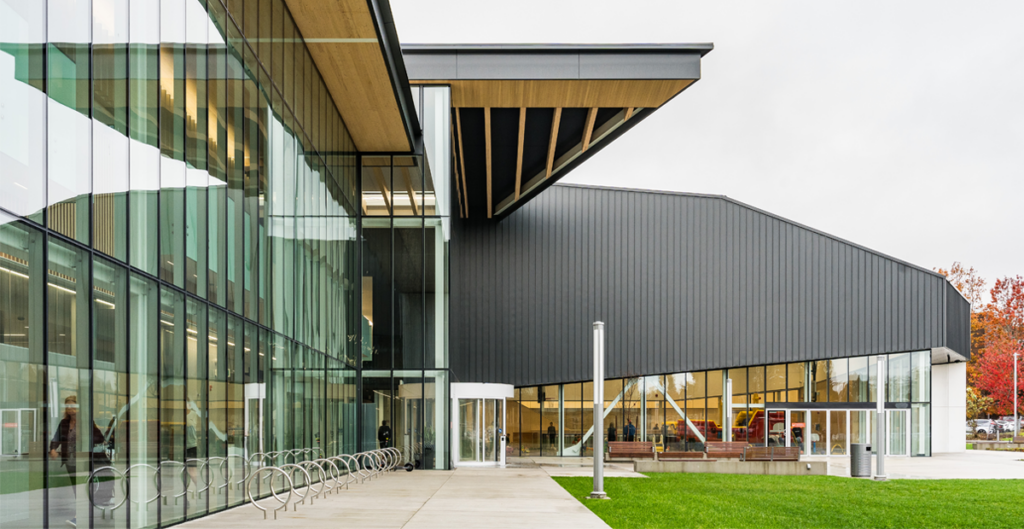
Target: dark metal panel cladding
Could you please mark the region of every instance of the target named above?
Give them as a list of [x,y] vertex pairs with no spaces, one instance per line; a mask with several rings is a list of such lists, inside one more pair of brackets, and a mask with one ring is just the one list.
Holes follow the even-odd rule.
[[970,344],[969,305],[941,276],[724,197],[556,185],[499,223],[453,218],[451,307],[451,369],[462,382],[498,382],[529,386],[591,379],[591,322],[606,322],[607,377],[668,373],[946,347],[967,357]]

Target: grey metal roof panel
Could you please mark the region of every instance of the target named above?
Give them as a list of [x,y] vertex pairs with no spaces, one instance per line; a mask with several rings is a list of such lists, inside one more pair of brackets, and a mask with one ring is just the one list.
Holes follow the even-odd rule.
[[667,44],[663,45],[402,45],[409,80],[537,80],[560,79],[592,80],[615,79],[700,79],[700,59],[714,47],[710,44]]

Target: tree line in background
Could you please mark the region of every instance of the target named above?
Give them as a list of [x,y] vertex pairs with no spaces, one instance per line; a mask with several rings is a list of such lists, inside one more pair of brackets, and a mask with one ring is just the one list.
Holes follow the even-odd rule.
[[[985,292],[987,281],[972,267],[968,268],[956,261],[949,270],[938,268],[937,272],[945,276],[971,304],[971,357],[967,366],[967,377],[968,391],[980,404],[978,412],[999,416],[1013,414],[1013,396],[1015,389],[1018,395],[1018,413],[1024,412],[1024,277],[1020,276],[997,279],[989,291]],[[1014,351],[1022,354],[1018,365],[1018,388],[1013,388]]]

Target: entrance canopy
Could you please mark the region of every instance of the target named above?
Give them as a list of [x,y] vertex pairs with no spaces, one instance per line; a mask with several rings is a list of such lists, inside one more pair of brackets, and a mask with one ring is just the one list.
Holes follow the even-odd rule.
[[667,44],[663,45],[402,45],[402,51],[410,83],[451,85],[452,97],[457,189],[462,199],[461,217],[502,219],[698,80],[701,58],[714,47],[710,44]]

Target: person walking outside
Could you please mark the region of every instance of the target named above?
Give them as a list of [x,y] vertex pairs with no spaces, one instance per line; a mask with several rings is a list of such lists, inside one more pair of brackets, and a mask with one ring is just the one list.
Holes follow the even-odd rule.
[[379,428],[377,435],[380,448],[388,448],[390,445],[391,437],[392,433],[387,421],[385,420]]
[[[59,457],[69,479],[74,497],[77,498],[77,466],[78,404],[76,395],[70,395],[64,399],[65,410],[64,416],[58,425],[50,444],[50,457],[55,460]],[[109,466],[110,462],[105,453],[106,439],[103,434],[96,425],[92,423],[92,461],[95,468]],[[112,497],[112,480],[99,481],[92,498],[96,505],[107,505]],[[77,516],[66,521],[70,527],[77,527]]]

